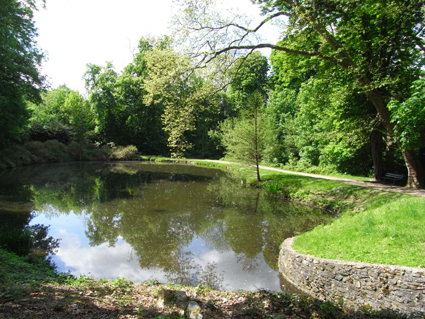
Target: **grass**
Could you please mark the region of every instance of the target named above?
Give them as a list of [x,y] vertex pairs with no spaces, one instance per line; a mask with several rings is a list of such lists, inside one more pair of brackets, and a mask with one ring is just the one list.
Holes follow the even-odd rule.
[[325,258],[404,266],[425,268],[425,198],[415,198],[407,196],[393,202],[388,203],[376,208],[367,210],[354,216],[344,215],[329,225],[316,227],[313,231],[300,235],[295,239],[294,248],[299,252]]
[[309,166],[285,165],[281,165],[279,168],[290,171],[306,173],[336,177],[341,178],[354,180],[361,181],[369,181],[371,180],[371,176],[358,176],[342,173],[335,172],[335,168],[332,166]]
[[339,181],[328,180],[267,170],[261,170],[262,181],[257,183],[254,167],[231,165],[233,171],[243,182],[263,189],[272,196],[282,197],[325,209],[340,217],[330,224],[318,226],[312,231],[297,236],[294,243],[294,249],[299,252],[324,258],[414,267],[425,268],[425,198],[410,195],[347,184]]

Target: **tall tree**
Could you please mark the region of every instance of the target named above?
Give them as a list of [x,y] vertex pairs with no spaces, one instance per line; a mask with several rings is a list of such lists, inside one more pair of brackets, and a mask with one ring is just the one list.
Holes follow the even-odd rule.
[[[187,0],[182,3],[186,9],[179,21],[179,30],[187,36],[195,35],[192,42],[205,57],[204,61],[208,61],[219,55],[245,49],[270,48],[288,53],[318,60],[322,64],[328,65],[330,77],[335,69],[342,70],[373,104],[389,135],[397,138],[394,128],[397,123],[388,106],[391,97],[403,101],[410,96],[409,88],[411,83],[418,78],[421,69],[424,64],[424,31],[423,27],[425,0],[404,1],[398,0],[360,0],[356,1],[328,0],[301,1],[287,0],[251,0],[261,6],[266,18],[256,27],[247,27],[234,21],[224,23],[222,19],[215,19],[216,15],[206,16],[200,12],[208,12],[213,1]],[[408,186],[422,187],[424,182],[424,170],[416,150],[411,148],[403,148],[400,140],[396,139],[404,158],[408,172]],[[283,39],[277,44],[252,42],[252,37],[264,24],[286,16],[286,20],[282,35]]]
[[257,180],[261,180],[259,165],[264,156],[268,146],[271,144],[272,132],[269,119],[265,111],[265,100],[263,95],[259,91],[254,91],[248,95],[246,101],[247,105],[239,118],[231,118],[223,122],[221,126],[222,134],[222,142],[226,149],[226,154],[230,157],[256,166]]
[[206,81],[194,71],[193,67],[190,60],[187,56],[181,54],[177,54],[170,46],[165,43],[165,45],[158,46],[147,54],[146,58],[148,71],[148,75],[143,87],[148,93],[145,97],[145,103],[149,105],[153,103],[162,103],[165,108],[162,117],[163,127],[168,135],[168,145],[170,149],[172,157],[180,158],[184,156],[186,150],[192,147],[187,138],[187,133],[195,130],[196,118],[196,114],[201,111],[211,102],[212,94],[215,90],[211,82]]
[[116,100],[115,91],[115,85],[119,74],[114,69],[112,63],[108,62],[105,67],[92,64],[88,64],[84,76],[86,88],[89,93],[89,100],[92,105],[96,115],[96,132],[98,132],[104,142],[113,142],[120,145],[120,132],[123,127],[121,111]]
[[94,114],[91,109],[88,101],[82,96],[77,92],[74,91],[69,93],[65,100],[64,104],[64,108],[70,116],[69,123],[74,135],[74,140],[80,143],[86,142],[87,138],[87,133],[94,129]]
[[0,0],[0,110],[1,114],[0,119],[0,148],[14,141],[18,141],[22,132],[25,128],[29,115],[26,105],[25,100],[30,100],[36,102],[40,101],[40,90],[44,85],[44,77],[40,75],[39,68],[44,55],[37,46],[35,39],[37,34],[33,19],[33,12],[36,8],[35,1]]
[[141,38],[139,42],[138,51],[135,55],[133,61],[125,67],[123,72],[118,78],[115,87],[115,93],[125,124],[122,131],[124,141],[128,144],[132,144],[137,146],[138,150],[144,154],[164,155],[168,154],[166,135],[162,128],[161,116],[164,111],[164,106],[160,103],[149,105],[144,102],[144,98],[148,93],[143,87],[148,74],[146,55],[153,49],[153,40],[145,38]]

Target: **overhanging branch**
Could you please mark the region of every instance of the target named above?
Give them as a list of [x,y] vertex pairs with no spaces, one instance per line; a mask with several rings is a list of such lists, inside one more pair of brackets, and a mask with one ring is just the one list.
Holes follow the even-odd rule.
[[318,57],[324,60],[329,61],[335,64],[340,64],[336,59],[328,56],[325,56],[317,52],[291,49],[286,47],[271,44],[267,43],[262,43],[264,44],[251,45],[229,46],[220,50],[214,52],[210,54],[211,58],[207,59],[207,63],[219,55],[229,51],[236,50],[251,50],[267,48],[273,49],[278,51],[282,51],[287,53],[305,56],[314,57]]

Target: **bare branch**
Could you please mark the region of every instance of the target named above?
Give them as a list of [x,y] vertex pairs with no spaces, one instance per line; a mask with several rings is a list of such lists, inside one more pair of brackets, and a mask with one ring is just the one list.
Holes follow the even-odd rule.
[[342,65],[339,61],[334,58],[320,54],[319,52],[310,51],[296,50],[284,47],[282,46],[265,43],[263,44],[251,45],[231,46],[221,49],[209,55],[213,56],[206,60],[207,63],[219,55],[226,52],[233,50],[251,50],[267,48],[273,49],[279,51],[283,51],[287,53],[295,54],[304,56],[317,57],[321,58],[321,59],[329,61],[335,64]]

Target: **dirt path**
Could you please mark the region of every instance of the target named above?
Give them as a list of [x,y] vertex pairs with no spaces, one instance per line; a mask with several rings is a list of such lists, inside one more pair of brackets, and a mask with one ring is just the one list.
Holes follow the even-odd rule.
[[[358,181],[336,177],[314,174],[304,173],[284,170],[276,168],[268,167],[264,166],[260,166],[261,169],[274,171],[289,174],[305,176],[310,177],[337,181],[342,182],[353,185],[378,189],[384,191],[396,192],[401,193],[425,197],[425,190],[422,190],[383,184],[379,182],[369,181]],[[202,161],[215,162],[219,163],[230,164],[238,164],[224,161],[212,160],[199,160]]]

